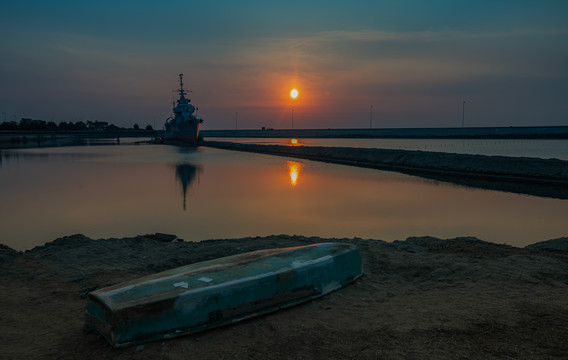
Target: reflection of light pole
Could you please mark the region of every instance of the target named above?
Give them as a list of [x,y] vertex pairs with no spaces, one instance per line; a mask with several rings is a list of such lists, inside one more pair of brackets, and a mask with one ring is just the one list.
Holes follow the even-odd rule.
[[465,105],[466,101],[464,100],[462,104],[462,129],[464,126],[464,121],[465,109]]
[[373,105],[370,105],[370,128],[372,128],[372,113]]
[[291,111],[292,127],[293,130],[294,128],[294,110],[292,107]]

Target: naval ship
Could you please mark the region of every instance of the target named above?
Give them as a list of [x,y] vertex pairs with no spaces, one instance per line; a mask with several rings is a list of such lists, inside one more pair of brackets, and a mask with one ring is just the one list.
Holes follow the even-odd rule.
[[174,115],[166,120],[164,127],[164,131],[160,134],[164,141],[168,142],[188,144],[196,144],[199,138],[199,133],[203,120],[197,118],[194,114],[196,108],[191,104],[191,100],[185,96],[187,92],[183,87],[183,74],[179,74],[180,87],[177,91],[179,95],[179,99],[174,104],[173,111]]

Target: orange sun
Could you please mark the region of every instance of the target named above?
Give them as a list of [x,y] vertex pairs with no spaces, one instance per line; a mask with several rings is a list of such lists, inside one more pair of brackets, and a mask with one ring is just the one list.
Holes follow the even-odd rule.
[[296,99],[298,95],[298,91],[296,89],[292,89],[290,93],[290,96],[295,99],[295,97]]

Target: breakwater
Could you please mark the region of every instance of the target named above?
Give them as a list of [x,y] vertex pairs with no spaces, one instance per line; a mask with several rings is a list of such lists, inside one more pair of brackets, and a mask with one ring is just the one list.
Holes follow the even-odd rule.
[[568,199],[568,161],[553,159],[546,159],[522,157],[490,156],[407,150],[337,147],[263,145],[213,141],[205,141],[202,145],[225,149],[253,152],[341,164],[395,171],[453,182],[459,184],[543,196]]
[[520,139],[568,139],[568,126],[532,126],[527,127],[482,127],[448,128],[406,128],[338,129],[271,129],[213,130],[202,129],[201,133],[205,138],[214,137],[239,137],[262,138],[377,138],[485,138]]

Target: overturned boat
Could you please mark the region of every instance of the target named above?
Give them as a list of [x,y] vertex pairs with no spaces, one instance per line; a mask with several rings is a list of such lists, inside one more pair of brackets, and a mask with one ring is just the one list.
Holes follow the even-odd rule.
[[210,260],[173,269],[91,292],[86,317],[87,325],[106,338],[111,345],[119,347],[180,336],[221,326],[302,303],[334,291],[362,276],[361,257],[355,245],[340,243],[322,243],[307,246],[262,250]]

